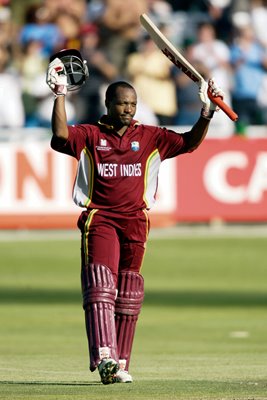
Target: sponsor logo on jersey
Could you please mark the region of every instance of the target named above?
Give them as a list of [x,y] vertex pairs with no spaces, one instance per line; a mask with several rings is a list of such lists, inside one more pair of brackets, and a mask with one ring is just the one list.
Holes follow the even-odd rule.
[[140,146],[138,141],[134,141],[132,142],[131,143],[131,150],[136,151],[138,151]]
[[107,141],[106,139],[102,139],[101,137],[99,145],[97,146],[96,147],[97,150],[106,151],[112,150],[110,149],[112,148],[107,145]]

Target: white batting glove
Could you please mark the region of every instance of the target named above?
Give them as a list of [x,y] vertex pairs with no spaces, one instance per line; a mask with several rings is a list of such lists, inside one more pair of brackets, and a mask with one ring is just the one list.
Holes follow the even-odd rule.
[[200,85],[199,88],[199,96],[203,106],[201,111],[201,115],[205,118],[210,119],[212,118],[215,111],[219,111],[219,107],[214,103],[211,100],[208,95],[208,91],[215,97],[219,97],[224,98],[224,93],[220,87],[217,84],[214,79],[215,78],[210,78],[207,83],[205,80],[202,80]]
[[52,91],[55,95],[56,96],[65,96],[67,92],[67,77],[64,73],[64,65],[60,59],[56,58],[49,64],[46,77],[46,82]]

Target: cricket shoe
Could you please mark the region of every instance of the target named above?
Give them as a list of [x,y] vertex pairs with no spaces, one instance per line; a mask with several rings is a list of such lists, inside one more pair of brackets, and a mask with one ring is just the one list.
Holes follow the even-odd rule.
[[132,377],[127,371],[120,369],[119,370],[116,374],[115,377],[115,382],[120,383],[131,383],[133,382],[133,378]]
[[102,360],[98,366],[98,370],[100,375],[101,381],[104,384],[112,384],[116,382],[117,382],[116,374],[118,373],[119,369],[119,365],[114,359],[110,358],[106,358]]

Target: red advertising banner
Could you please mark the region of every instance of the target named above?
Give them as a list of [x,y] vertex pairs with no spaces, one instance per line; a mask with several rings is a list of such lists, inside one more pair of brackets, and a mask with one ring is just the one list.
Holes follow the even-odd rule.
[[267,221],[267,140],[258,138],[248,139],[241,137],[235,137],[228,139],[206,139],[199,148],[192,154],[180,156],[177,160],[178,164],[177,176],[178,184],[176,216],[177,220],[190,221],[209,221],[217,218],[222,220],[239,222],[244,221]]
[[[158,226],[174,224],[180,221],[191,222],[209,222],[217,219],[225,221],[240,222],[267,222],[267,138],[247,138],[235,137],[227,139],[206,139],[195,152],[164,161],[160,171],[156,206],[150,211],[152,226]],[[26,140],[22,142],[10,141],[0,142],[0,229],[56,229],[76,228],[76,222],[82,209],[76,206],[72,200],[72,189],[76,171],[76,160],[51,150],[48,140]]]

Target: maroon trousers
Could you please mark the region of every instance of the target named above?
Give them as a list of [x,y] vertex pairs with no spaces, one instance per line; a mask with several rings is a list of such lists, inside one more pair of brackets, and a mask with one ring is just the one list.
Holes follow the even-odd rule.
[[101,360],[101,354],[108,354],[107,356],[115,359],[128,370],[137,319],[141,310],[144,294],[144,283],[140,271],[144,255],[146,242],[149,230],[149,220],[146,212],[141,211],[123,216],[94,209],[82,212],[78,222],[82,235],[81,255],[82,263],[81,277],[83,296],[83,305],[85,312],[86,327],[90,357],[90,370],[94,371]]
[[117,277],[119,272],[129,271],[134,272],[140,272],[145,251],[145,247],[150,227],[149,219],[146,211],[140,210],[134,213],[124,215],[92,209],[82,213],[78,221],[78,226],[82,234],[82,246],[81,250],[82,266],[89,263],[106,265],[112,272],[114,277],[115,285],[117,282]]

